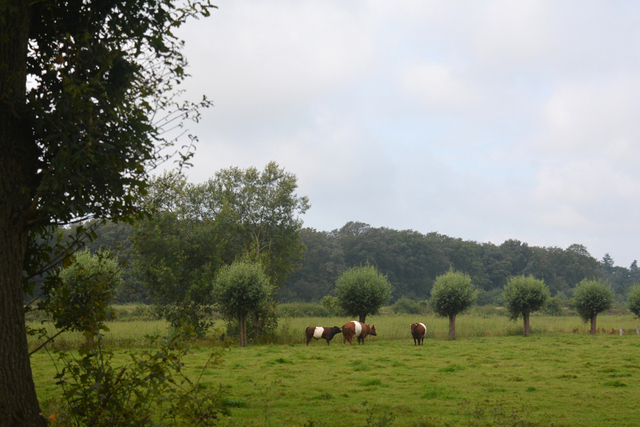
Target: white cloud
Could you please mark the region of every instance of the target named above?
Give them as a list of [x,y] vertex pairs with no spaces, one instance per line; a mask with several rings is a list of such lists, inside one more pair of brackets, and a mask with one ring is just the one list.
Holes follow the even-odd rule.
[[473,41],[478,57],[483,61],[494,61],[501,64],[516,63],[530,63],[545,55],[553,38],[553,22],[548,2],[537,0],[497,0],[489,3],[480,17],[478,29]]
[[640,154],[640,113],[640,83],[637,75],[632,76],[616,76],[609,81],[588,82],[575,82],[564,85],[553,94],[545,108],[544,113],[548,123],[548,133],[542,137],[542,148],[560,154],[567,153],[581,157],[594,155],[625,163],[637,159]]
[[402,73],[401,87],[407,92],[421,96],[425,100],[430,104],[435,106],[454,107],[459,107],[469,103],[473,98],[473,92],[464,81],[454,76],[450,69],[443,65],[435,63],[430,63],[426,64],[408,66]]

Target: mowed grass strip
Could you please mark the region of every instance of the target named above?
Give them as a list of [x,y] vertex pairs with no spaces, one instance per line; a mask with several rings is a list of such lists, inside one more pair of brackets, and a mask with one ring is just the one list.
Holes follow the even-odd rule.
[[[216,390],[220,383],[229,386],[228,402],[232,402],[232,416],[221,419],[220,426],[302,426],[306,425],[347,426],[383,425],[410,426],[524,425],[541,426],[637,426],[640,415],[636,400],[640,393],[640,336],[599,334],[547,333],[529,337],[507,336],[468,337],[450,341],[443,338],[428,338],[423,346],[414,347],[412,339],[385,339],[382,327],[378,337],[368,337],[365,345],[344,345],[339,334],[328,347],[324,341],[313,342],[307,347],[301,338],[297,344],[232,347],[225,354],[223,364],[208,367],[201,380]],[[42,401],[53,402],[61,394],[52,383],[54,368],[45,353],[33,356],[34,373]],[[197,377],[209,354],[207,348],[199,348],[185,361],[192,378]]]

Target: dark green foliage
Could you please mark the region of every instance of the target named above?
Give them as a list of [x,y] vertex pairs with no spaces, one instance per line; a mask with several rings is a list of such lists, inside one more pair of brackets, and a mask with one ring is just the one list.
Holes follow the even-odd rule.
[[548,288],[543,281],[532,277],[518,276],[514,276],[509,279],[508,283],[505,287],[503,296],[506,307],[510,314],[510,317],[514,320],[521,316],[539,310],[544,304],[550,296]]
[[459,314],[470,308],[474,303],[477,296],[477,292],[475,287],[472,283],[470,276],[460,272],[452,271],[438,277],[434,286],[431,292],[431,297],[429,304],[433,311],[440,316],[446,317]]
[[502,288],[495,288],[488,291],[483,289],[478,289],[478,296],[476,302],[476,304],[481,306],[484,305],[502,306],[504,303],[503,295],[504,289]]
[[[568,294],[573,287],[584,278],[601,276],[600,265],[588,252],[584,246],[572,245],[565,249],[553,247],[543,248],[530,246],[517,240],[508,240],[498,246],[490,243],[478,243],[435,233],[422,234],[411,230],[399,231],[383,227],[375,228],[361,222],[349,222],[342,228],[328,232],[305,229],[301,230],[301,239],[306,247],[301,267],[279,291],[279,299],[284,302],[303,301],[319,301],[323,296],[332,294],[335,281],[344,269],[368,263],[386,275],[393,288],[393,298],[397,300],[404,297],[416,300],[426,299],[437,276],[446,273],[451,267],[469,275],[478,288],[478,304],[502,305],[502,293],[508,277],[521,275],[532,276],[545,282],[553,295],[560,293]],[[620,269],[620,277],[632,275],[637,271],[636,282],[640,279],[640,269]]]
[[216,309],[228,320],[237,320],[240,327],[240,342],[242,346],[247,346],[246,329],[246,318],[252,312],[257,312],[267,304],[272,293],[273,289],[268,278],[260,264],[243,261],[237,261],[230,265],[222,267],[217,274],[212,294]]
[[[169,338],[149,337],[150,349],[130,353],[130,363],[115,367],[112,360],[113,353],[102,348],[100,342],[85,344],[79,351],[78,358],[62,351],[59,356],[64,368],[55,376],[64,391],[63,395],[67,405],[61,412],[59,421],[65,425],[100,427],[123,426],[211,426],[216,425],[220,415],[228,413],[224,389],[213,390],[207,389],[197,381],[193,381],[182,373],[184,356],[189,353],[189,348],[176,336]],[[216,347],[202,369],[219,361],[222,355],[222,348]]]
[[153,181],[146,201],[157,211],[151,218],[136,224],[134,243],[138,253],[135,262],[137,276],[148,289],[153,301],[173,324],[183,322],[199,329],[206,329],[211,302],[211,288],[216,272],[222,267],[241,257],[260,262],[272,285],[277,287],[298,264],[303,247],[299,239],[301,224],[299,217],[308,207],[307,199],[296,195],[296,177],[280,168],[273,161],[261,172],[254,168],[243,170],[233,168],[217,172],[214,178],[203,184],[189,184],[184,176],[177,174],[166,174]]
[[607,253],[600,262],[599,274],[600,272],[603,281],[608,282],[616,295],[616,307],[620,308],[620,304],[617,302],[622,300],[622,297],[626,296],[634,285],[640,282],[640,271],[635,260],[628,269],[620,266],[615,266],[613,258]]
[[291,278],[283,287],[279,289],[278,296],[281,301],[292,301],[317,302],[332,291],[339,276],[346,269],[343,249],[338,240],[328,232],[320,231],[310,228],[303,228],[300,232],[300,241],[305,247],[301,268],[293,273]]
[[287,303],[283,304],[279,304],[277,308],[277,313],[278,317],[292,318],[309,317],[330,317],[332,314],[327,308],[320,304],[316,303]]
[[406,298],[402,298],[395,302],[391,307],[395,313],[400,314],[424,314],[429,310],[426,306],[410,299]]
[[104,253],[99,251],[96,255],[92,255],[86,250],[75,254],[72,263],[60,272],[61,285],[52,290],[43,304],[45,311],[52,314],[55,324],[58,329],[72,330],[95,334],[103,327],[105,321],[113,319],[114,314],[110,306],[121,282],[121,278],[117,262]]
[[476,300],[477,296],[476,288],[472,283],[470,276],[464,273],[451,270],[445,274],[438,277],[431,291],[431,298],[429,301],[429,306],[437,315],[449,318],[449,339],[455,339],[455,317],[459,314],[470,308]]
[[634,286],[630,292],[627,299],[627,303],[630,311],[640,318],[640,283],[639,285]]
[[548,299],[545,303],[542,308],[542,312],[547,315],[554,316],[560,316],[564,314],[564,305],[563,300],[556,296]]
[[[146,0],[112,1],[95,0],[43,1],[8,0],[0,4],[0,163],[0,233],[2,240],[0,299],[4,304],[0,314],[0,366],[12,366],[0,371],[0,394],[2,398],[3,425],[43,425],[30,373],[21,292],[33,290],[23,283],[25,278],[41,276],[44,272],[34,265],[49,264],[50,248],[27,241],[56,226],[82,222],[93,218],[130,221],[144,214],[145,206],[139,202],[139,195],[144,194],[149,171],[168,158],[167,151],[177,141],[165,133],[166,127],[181,126],[185,120],[198,118],[198,108],[210,106],[206,99],[196,104],[185,102],[177,87],[185,78],[186,60],[181,53],[183,43],[176,35],[179,27],[191,18],[208,15],[212,6],[208,0],[189,2]],[[193,153],[192,144],[187,143],[177,162],[182,166]],[[73,251],[66,251],[59,263]]]
[[367,315],[374,315],[378,313],[380,308],[386,304],[391,298],[392,287],[385,276],[379,273],[376,268],[370,265],[359,266],[346,271],[341,275],[336,284],[336,296],[338,299],[338,305],[348,316],[357,316],[359,321],[364,323]]
[[600,313],[612,307],[614,296],[610,287],[603,282],[595,280],[583,280],[578,285],[575,290],[572,303],[573,307],[581,318],[586,322],[590,320],[595,316]]
[[512,320],[515,320],[522,315],[524,323],[524,335],[529,337],[529,330],[530,326],[529,322],[531,313],[540,309],[550,296],[549,290],[542,280],[536,279],[530,276],[526,277],[524,275],[511,277],[504,289],[503,300]]
[[579,283],[575,290],[571,303],[573,307],[584,322],[591,321],[591,334],[596,334],[596,319],[598,314],[612,307],[614,299],[614,294],[609,285],[603,282],[595,280],[585,280]]

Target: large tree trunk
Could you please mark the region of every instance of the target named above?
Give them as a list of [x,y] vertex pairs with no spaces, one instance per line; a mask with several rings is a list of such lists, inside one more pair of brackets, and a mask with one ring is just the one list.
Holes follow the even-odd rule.
[[449,317],[449,339],[454,340],[455,338],[455,321],[456,315],[454,314],[450,314]]
[[524,336],[527,337],[529,336],[530,328],[530,313],[523,313],[524,327]]
[[26,82],[26,64],[29,22],[29,0],[2,0],[0,11],[0,427],[11,426],[46,426],[46,420],[42,417],[37,399],[30,366],[26,334],[23,304],[22,272],[28,234],[27,223],[33,180],[36,176],[37,158],[34,154],[35,144],[31,136],[25,100]]
[[590,334],[595,335],[597,331],[596,324],[596,322],[597,314],[594,314],[591,318],[591,325]]
[[366,314],[362,314],[360,315],[359,316],[359,322],[363,323],[364,325],[366,318]]

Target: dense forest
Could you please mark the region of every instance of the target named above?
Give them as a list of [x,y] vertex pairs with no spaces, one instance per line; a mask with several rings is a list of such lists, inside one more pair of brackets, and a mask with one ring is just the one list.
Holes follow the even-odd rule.
[[[508,278],[515,275],[530,275],[544,280],[553,295],[567,301],[572,295],[574,286],[585,278],[599,278],[609,282],[616,295],[616,306],[623,306],[628,292],[633,285],[640,282],[640,270],[635,260],[629,268],[617,266],[608,254],[601,260],[594,259],[583,245],[574,244],[565,249],[554,247],[538,247],[516,240],[508,240],[499,245],[465,240],[451,237],[434,232],[425,234],[410,230],[400,231],[384,227],[376,228],[360,222],[349,222],[341,228],[329,232],[306,228],[301,229],[300,238],[306,248],[301,265],[280,288],[278,297],[281,302],[317,302],[333,292],[337,278],[346,269],[368,263],[387,276],[393,287],[393,302],[403,297],[419,300],[428,299],[435,278],[452,268],[469,274],[479,290],[478,305],[501,305],[501,295]],[[148,297],[144,289],[129,271],[132,267],[131,245],[132,227],[126,224],[108,223],[97,228],[97,238],[86,245],[92,252],[102,247],[110,249],[126,262],[123,291],[119,297],[120,302],[148,302]]]

